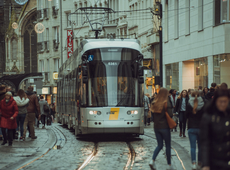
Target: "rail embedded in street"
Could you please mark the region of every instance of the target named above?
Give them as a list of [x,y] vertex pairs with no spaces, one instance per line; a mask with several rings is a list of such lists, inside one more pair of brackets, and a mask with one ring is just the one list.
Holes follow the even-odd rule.
[[132,168],[134,164],[136,155],[135,151],[130,142],[126,142],[128,146],[129,150],[129,156],[128,161],[125,167],[124,166],[124,170],[132,170]]
[[93,159],[97,153],[98,151],[98,143],[96,142],[94,143],[94,147],[93,151],[89,156],[78,169],[75,170],[81,170],[87,166]]

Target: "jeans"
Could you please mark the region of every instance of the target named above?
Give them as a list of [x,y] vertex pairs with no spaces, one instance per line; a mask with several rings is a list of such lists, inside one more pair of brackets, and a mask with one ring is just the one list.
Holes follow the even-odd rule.
[[16,131],[19,131],[19,127],[20,129],[20,136],[22,137],[23,136],[24,128],[23,127],[26,115],[27,114],[18,114],[17,118],[16,116],[17,123],[17,127]]
[[144,109],[144,123],[146,126],[147,122],[150,123],[147,117],[148,116],[148,112],[149,110],[148,109]]
[[43,125],[44,126],[45,126],[46,120],[46,115],[42,114],[44,115],[41,115],[41,122]]
[[167,163],[170,164],[171,164],[171,136],[170,129],[155,129],[155,134],[157,141],[158,146],[156,148],[153,154],[152,160],[153,158],[154,162],[156,158],[160,151],[163,147],[163,140],[165,141],[166,149]]
[[187,113],[184,111],[180,111],[179,114],[179,123],[180,131],[183,133],[185,133],[186,125],[186,119],[187,121],[186,116],[185,114]]
[[200,148],[200,144],[199,137],[200,129],[194,128],[190,128],[188,131],[189,141],[190,139],[190,145],[191,153],[192,163],[196,162],[196,143],[198,143],[198,162],[201,162]]
[[9,129],[1,128],[3,136],[5,142],[7,142],[8,139],[9,143],[13,144],[12,143],[13,139],[13,133],[14,129]]

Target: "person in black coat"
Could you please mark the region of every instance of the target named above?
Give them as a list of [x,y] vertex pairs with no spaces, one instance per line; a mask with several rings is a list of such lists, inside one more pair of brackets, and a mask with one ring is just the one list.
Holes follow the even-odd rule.
[[228,90],[220,89],[214,92],[214,96],[212,100],[207,107],[201,121],[200,128],[200,133],[201,153],[201,159],[203,167],[203,170],[230,170],[230,110],[229,106],[230,96]]
[[179,124],[180,132],[179,136],[181,137],[183,133],[183,137],[186,137],[185,133],[186,127],[186,122],[187,118],[186,114],[186,110],[189,98],[188,95],[187,90],[183,90],[177,100],[175,109],[178,114],[179,112]]
[[200,130],[200,122],[204,112],[204,105],[205,105],[204,101],[201,96],[200,91],[193,91],[190,98],[189,99],[186,110],[186,114],[188,121],[188,134],[190,143],[190,147],[192,163],[192,169],[197,169],[196,160],[196,144],[198,144],[198,165],[200,168],[201,164],[201,158],[200,153],[201,155],[200,148],[200,142],[199,138]]

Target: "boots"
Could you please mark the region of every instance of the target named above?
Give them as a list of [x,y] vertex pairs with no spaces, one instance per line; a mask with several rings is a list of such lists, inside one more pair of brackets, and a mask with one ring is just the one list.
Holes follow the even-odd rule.
[[2,144],[0,145],[4,145],[8,142],[4,140]]
[[179,137],[182,137],[182,131],[180,131]]
[[183,137],[186,137],[185,132],[183,132]]

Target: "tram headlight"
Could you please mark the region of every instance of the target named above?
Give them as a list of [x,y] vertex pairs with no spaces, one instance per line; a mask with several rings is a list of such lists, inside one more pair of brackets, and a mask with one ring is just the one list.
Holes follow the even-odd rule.
[[99,111],[89,111],[89,114],[92,115],[101,115],[101,112]]
[[128,116],[129,115],[132,114],[136,114],[134,115],[138,114],[138,111],[136,110],[130,110],[132,111],[127,111]]

